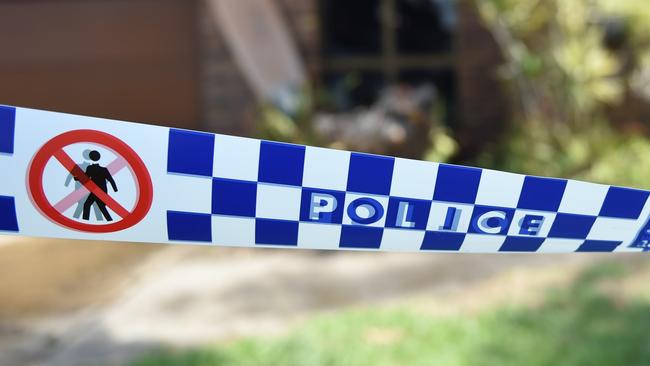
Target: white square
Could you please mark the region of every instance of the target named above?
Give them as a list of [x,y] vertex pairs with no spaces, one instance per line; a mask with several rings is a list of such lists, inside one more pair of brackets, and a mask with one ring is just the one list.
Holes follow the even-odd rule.
[[213,176],[222,178],[251,181],[257,181],[258,176],[260,149],[260,141],[253,139],[223,135],[216,135],[215,139],[213,171]]
[[[16,162],[10,158],[13,156],[5,153],[0,153],[0,171],[3,172],[9,172],[13,170],[16,166]],[[0,195],[15,196],[17,195],[17,190],[13,187],[16,187],[16,184],[10,184],[6,179],[0,187]],[[18,187],[20,187],[22,182],[16,182],[19,183]],[[5,173],[3,174],[9,174]]]
[[293,187],[259,183],[257,186],[256,211],[256,217],[261,218],[280,219],[298,221],[299,217],[301,197],[301,188],[297,187]]
[[[469,227],[473,209],[473,205],[450,203],[443,203],[434,201],[431,205],[429,216],[426,228],[431,231],[444,231],[467,232]],[[451,228],[446,228],[447,216],[454,214]],[[453,212],[449,209],[452,208],[456,210]]]
[[338,249],[341,235],[341,225],[325,224],[299,222],[298,243],[298,248],[317,249]]
[[224,216],[216,216],[212,215],[212,242],[218,245],[225,246],[242,246],[251,247],[255,246],[255,219],[251,218],[247,218]]
[[459,250],[460,252],[477,253],[493,253],[498,252],[505,240],[506,236],[502,235],[493,235],[471,234],[467,234],[464,240],[462,245]]
[[396,158],[395,161],[391,186],[390,195],[399,197],[431,200],[433,196],[438,168],[438,164],[436,163],[399,158]]
[[598,216],[609,188],[609,186],[598,184],[576,181],[572,180],[568,180],[558,212]]
[[[552,226],[556,216],[556,212],[547,212],[516,209],[508,233],[509,236],[541,237],[547,237]],[[541,222],[534,222],[530,221],[528,225],[532,231],[535,226],[537,230],[534,235],[528,232],[521,233],[524,218],[529,215],[536,216],[542,216]]]
[[[360,225],[378,227],[384,227],[386,219],[389,198],[386,196],[381,196],[364,194],[350,193],[346,193],[343,217],[343,224],[352,225]],[[383,210],[383,213],[377,221],[369,224],[362,224],[352,221],[348,212],[348,208],[351,203],[360,198],[369,198],[378,202]],[[369,204],[365,204],[358,206],[356,212],[359,217],[364,218],[370,217],[375,214],[379,215],[380,212],[370,212],[375,209]]]
[[166,210],[182,211],[202,213],[211,213],[212,207],[211,196],[212,198],[212,179],[208,177],[203,177],[178,174],[167,174],[164,179],[158,183],[163,184],[167,187],[164,191],[172,194],[156,196],[156,201]]
[[556,253],[571,252],[575,252],[578,248],[585,241],[581,239],[565,239],[551,238],[547,238],[536,252]]
[[622,241],[625,243],[631,242],[638,235],[640,228],[639,222],[634,220],[629,220],[617,218],[597,217],[587,237],[590,240],[603,240]]
[[513,208],[517,207],[525,176],[519,174],[483,169],[480,182],[476,200],[476,204],[492,206],[507,207]]
[[308,187],[345,191],[347,187],[347,183],[350,157],[350,153],[345,151],[313,147],[306,147],[303,177],[303,186]]
[[419,251],[423,241],[425,233],[423,230],[401,229],[396,229],[386,228],[383,232],[380,250],[393,251]]
[[630,247],[631,243],[629,242],[625,242],[613,249],[613,252],[618,252],[629,253],[634,252],[638,253],[639,252],[643,252],[643,248],[638,248]]

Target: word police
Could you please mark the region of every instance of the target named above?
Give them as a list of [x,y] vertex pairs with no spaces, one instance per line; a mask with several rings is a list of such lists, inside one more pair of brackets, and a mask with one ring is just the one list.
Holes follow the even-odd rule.
[[394,228],[414,229],[440,231],[454,231],[484,234],[545,236],[548,232],[553,219],[553,214],[549,213],[517,210],[513,208],[461,204],[394,197],[366,196],[359,194],[305,188],[302,194],[300,218],[303,221],[338,224],[353,224]]

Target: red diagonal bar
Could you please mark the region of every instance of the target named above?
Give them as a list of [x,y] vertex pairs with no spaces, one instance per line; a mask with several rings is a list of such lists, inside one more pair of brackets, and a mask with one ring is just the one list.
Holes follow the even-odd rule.
[[96,196],[118,215],[123,218],[127,217],[131,213],[96,185],[70,157],[64,151],[60,149],[53,154],[56,159],[81,183],[92,193]]
[[[53,206],[58,212],[63,212],[79,201],[82,198],[90,192],[83,185],[74,191],[69,194],[54,205]],[[109,173],[113,176],[127,166],[127,162],[119,156],[105,167],[109,170]]]

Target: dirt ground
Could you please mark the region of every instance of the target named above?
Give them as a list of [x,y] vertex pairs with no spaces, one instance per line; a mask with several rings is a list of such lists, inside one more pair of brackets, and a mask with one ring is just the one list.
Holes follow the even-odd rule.
[[331,311],[344,307],[405,301],[415,302],[430,311],[442,314],[459,311],[473,312],[496,302],[531,296],[535,289],[566,281],[584,265],[605,259],[629,260],[630,256],[596,255],[489,255],[416,253],[324,252],[296,250],[248,249],[101,243],[37,239],[11,239],[0,244],[0,365],[119,365],[142,352],[160,345],[185,346],[230,340],[241,336],[280,333],[314,313]]
[[116,290],[127,279],[124,275],[150,255],[160,250],[160,246],[135,244],[125,244],[49,239],[39,239],[8,237],[0,237],[0,295],[0,322],[9,318],[23,318],[40,317],[73,311],[91,304],[101,304],[114,296]]

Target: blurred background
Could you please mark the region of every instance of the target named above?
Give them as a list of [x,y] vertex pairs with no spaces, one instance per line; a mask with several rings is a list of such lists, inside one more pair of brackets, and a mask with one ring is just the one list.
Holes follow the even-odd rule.
[[[2,0],[0,6],[0,103],[230,134],[478,166],[521,173],[571,178],[650,189],[650,4],[645,0],[196,0]],[[0,241],[0,365],[168,365],[191,366],[234,365],[647,365],[650,361],[650,263],[640,255],[479,255],[322,252],[260,249],[208,248],[2,237]]]

